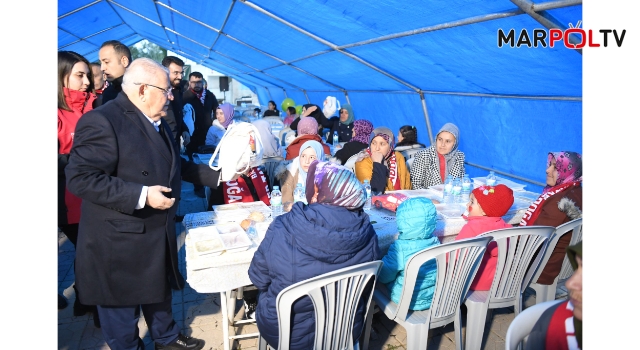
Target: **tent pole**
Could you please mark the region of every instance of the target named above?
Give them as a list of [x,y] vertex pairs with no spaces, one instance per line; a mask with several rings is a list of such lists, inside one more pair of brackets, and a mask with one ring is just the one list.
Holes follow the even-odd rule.
[[[219,38],[221,33],[223,30],[229,18],[233,8],[236,2],[236,0],[233,0],[222,24],[220,28],[217,36],[213,43],[209,49],[212,51]],[[157,2],[157,0],[156,0],[156,4]]]
[[485,170],[489,171],[493,171],[498,174],[500,174],[520,180],[536,185],[544,187],[546,186],[546,184],[515,175],[511,174],[492,168],[483,166],[465,161],[464,163],[471,166]]
[[283,90],[282,88],[285,98],[288,98],[287,94],[286,89],[283,88]]
[[[545,11],[536,12],[533,9],[534,4],[527,0],[509,0],[521,9],[535,20],[550,30],[555,28],[560,29],[563,31],[568,29],[556,19],[552,15]],[[573,36],[569,36],[569,41],[575,45],[580,44]],[[573,49],[580,54],[582,54],[582,49]]]
[[535,2],[532,7],[532,10],[536,12],[564,7],[572,6],[576,5],[580,5],[582,4],[582,0],[562,0],[558,1],[553,1],[535,4]]
[[306,98],[308,103],[311,103],[309,98],[307,94],[307,91],[305,90],[303,90],[305,97]]
[[73,10],[58,17],[58,20],[83,10],[102,1],[103,0],[97,0],[83,6]]
[[432,130],[426,104],[425,98],[423,93],[422,90],[419,94],[421,101],[423,112],[426,123],[429,138],[430,144],[431,145],[435,144],[434,143]]
[[344,92],[345,98],[347,102],[347,104],[351,105],[351,104],[348,94],[347,90],[342,91]]
[[272,96],[268,88],[267,87],[267,91],[269,95],[269,99],[272,100],[273,100]]

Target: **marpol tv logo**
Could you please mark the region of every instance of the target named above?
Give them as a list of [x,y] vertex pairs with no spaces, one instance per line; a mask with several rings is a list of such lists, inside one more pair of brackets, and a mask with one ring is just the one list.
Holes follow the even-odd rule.
[[571,22],[565,31],[556,28],[550,29],[534,29],[531,33],[527,29],[523,29],[518,33],[514,28],[506,32],[501,28],[497,30],[497,43],[499,48],[506,46],[519,48],[523,47],[534,48],[540,47],[545,48],[549,47],[553,48],[557,45],[563,45],[568,48],[573,49],[580,49],[586,46],[591,47],[606,47],[616,45],[621,48],[626,33],[626,29],[618,30],[614,29],[586,30],[580,27],[582,21],[578,21],[575,28]]

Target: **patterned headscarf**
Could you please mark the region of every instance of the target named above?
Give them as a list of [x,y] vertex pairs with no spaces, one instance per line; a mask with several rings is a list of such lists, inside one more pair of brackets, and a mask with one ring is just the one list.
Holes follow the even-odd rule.
[[582,162],[581,155],[575,152],[567,151],[562,151],[560,152],[548,152],[547,169],[551,164],[551,163],[555,158],[555,166],[558,173],[558,177],[555,186],[566,183],[576,181],[582,181]]
[[355,117],[354,116],[352,108],[349,104],[344,104],[340,110],[340,113],[342,109],[346,109],[349,115],[347,120],[343,122],[344,121],[341,121],[339,122],[345,125],[348,125],[354,122]]
[[[390,147],[388,152],[385,156],[385,159],[388,159],[393,153],[394,155],[394,145],[395,147],[394,139],[394,135],[392,131],[388,128],[386,127],[378,127],[373,131],[374,135],[371,139],[372,142],[374,138],[379,136],[383,138],[388,143]],[[370,151],[370,146],[369,149]]]
[[315,118],[308,116],[303,118],[299,122],[297,128],[298,135],[314,135],[318,133],[318,124]]
[[225,120],[225,121],[221,124],[226,130],[231,123],[232,123],[234,114],[234,108],[232,104],[228,103],[224,103],[218,106],[218,108],[222,110],[224,114]]
[[318,203],[345,207],[350,210],[357,209],[363,207],[366,197],[363,186],[356,177],[354,173],[345,167],[329,162],[322,162],[314,161],[309,167],[308,172],[314,176],[307,176],[306,189],[306,195],[308,204]]
[[351,141],[357,141],[368,145],[370,141],[371,134],[374,128],[372,123],[365,119],[360,119],[355,121],[353,129],[355,132],[356,136],[352,137]]

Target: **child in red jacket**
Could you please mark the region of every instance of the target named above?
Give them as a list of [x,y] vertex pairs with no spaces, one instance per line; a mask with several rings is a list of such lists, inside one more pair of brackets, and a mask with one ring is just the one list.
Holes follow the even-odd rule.
[[[468,205],[467,212],[463,217],[468,221],[454,240],[458,240],[475,237],[486,232],[499,229],[513,227],[501,218],[508,212],[514,201],[513,191],[502,183],[494,187],[488,186],[482,186],[477,188],[472,191]],[[490,290],[495,273],[497,263],[498,249],[496,242],[491,242],[488,246],[474,280],[470,286],[470,290],[486,291]]]

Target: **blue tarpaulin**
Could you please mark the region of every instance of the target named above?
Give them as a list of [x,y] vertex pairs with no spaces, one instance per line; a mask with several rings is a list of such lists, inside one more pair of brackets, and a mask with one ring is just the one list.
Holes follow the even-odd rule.
[[298,104],[313,103],[321,105],[327,96],[335,96],[342,104],[351,103],[356,119],[369,119],[376,126],[386,126],[394,130],[405,124],[415,125],[419,131],[419,141],[429,145],[444,122],[454,122],[460,129],[460,149],[466,154],[466,170],[472,176],[484,176],[492,168],[501,176],[509,175],[530,180],[527,188],[539,191],[544,182],[547,152],[569,150],[582,153],[582,53],[557,43],[554,47],[498,47],[498,30],[515,30],[516,36],[524,29],[531,35],[534,29],[565,28],[582,20],[582,2],[573,0],[530,3],[525,0],[464,1],[332,0],[243,1],[233,0],[198,1],[186,0],[60,0],[58,4],[58,49],[76,51],[92,62],[98,60],[99,45],[108,40],[118,40],[130,46],[144,39],[238,80],[256,92],[262,105],[272,99],[278,104],[287,96]]

